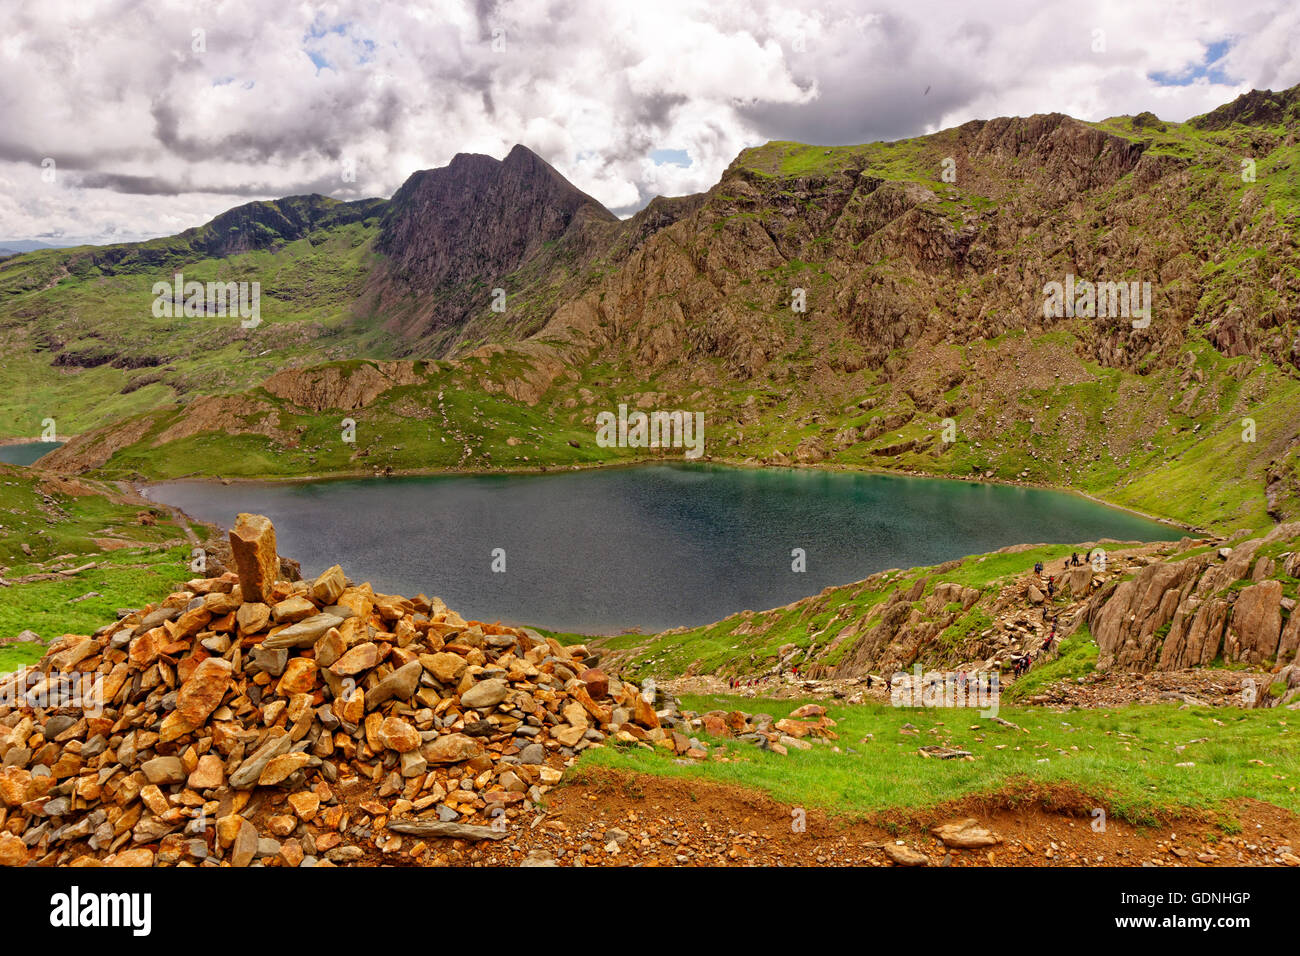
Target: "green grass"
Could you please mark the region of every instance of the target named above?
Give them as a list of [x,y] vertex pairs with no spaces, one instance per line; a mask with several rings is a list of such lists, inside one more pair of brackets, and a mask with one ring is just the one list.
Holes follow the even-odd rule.
[[[755,788],[789,804],[820,807],[834,814],[857,818],[897,808],[924,808],[974,794],[987,794],[1024,784],[1070,785],[1099,802],[1110,814],[1137,824],[1151,824],[1171,814],[1214,810],[1225,801],[1248,797],[1300,812],[1300,741],[1294,729],[1295,715],[1287,711],[1217,709],[1166,705],[1058,712],[1038,708],[1002,707],[998,715],[1029,731],[1025,733],[981,719],[975,709],[917,709],[872,704],[830,705],[829,714],[838,724],[840,754],[823,745],[781,756],[760,751],[751,745],[714,741],[713,754],[725,748],[732,761],[681,765],[666,751],[608,746],[585,752],[578,767],[606,767]],[[697,711],[740,709],[782,717],[804,702],[710,696],[682,698],[683,707]],[[916,749],[931,743],[971,750],[975,761],[947,761],[920,757]],[[903,736],[898,730],[906,722],[919,728],[919,737]],[[1176,767],[1190,760],[1195,767]]]
[[976,606],[947,628],[940,636],[940,640],[945,643],[960,646],[967,640],[993,625],[993,619],[984,608]]
[[27,642],[0,646],[0,674],[8,673],[24,666],[35,664],[45,653],[45,643],[28,643]]
[[[34,582],[0,590],[0,637],[11,638],[26,629],[34,630],[45,641],[67,634],[89,634],[116,619],[116,611],[121,608],[138,608],[161,599],[195,574],[189,569],[189,548],[181,547],[159,552],[115,552],[112,558],[115,564],[86,571],[66,580]],[[40,651],[30,649],[30,645],[10,645],[0,657],[0,670],[11,670],[40,656]],[[101,595],[72,603],[74,599],[94,591]]]
[[[166,512],[117,498],[115,488],[87,481],[67,485],[45,479],[30,469],[0,464],[0,575],[12,584],[0,589],[0,638],[10,638],[29,628],[46,641],[66,633],[88,634],[115,619],[117,609],[157,601],[194,574],[189,569],[191,545]],[[0,648],[0,669],[12,669],[39,657],[42,648],[24,644]],[[21,578],[75,569],[90,562],[94,567],[62,578],[15,583]],[[152,512],[152,524],[141,524],[137,518],[139,511]],[[94,591],[100,596],[73,602]]]
[[[112,490],[95,482],[83,482],[79,493],[69,493],[64,486],[43,480],[33,470],[0,464],[0,576],[11,578],[68,568],[83,563],[87,557],[107,555],[111,562],[124,551],[106,551],[96,540],[112,539],[153,547],[181,539],[184,531],[172,524],[166,512],[116,500],[105,493]],[[155,524],[139,524],[137,513],[153,511]],[[24,544],[32,551],[30,556],[23,551]]]
[[[151,240],[115,266],[95,265],[89,250],[53,250],[0,263],[0,343],[7,357],[0,367],[0,438],[40,434],[44,418],[55,418],[59,435],[71,434],[201,393],[216,393],[251,386],[283,367],[355,354],[390,355],[392,342],[374,329],[349,330],[353,305],[373,261],[374,224],[352,223],[325,227],[306,238],[224,258],[207,258],[181,237]],[[177,270],[189,281],[259,281],[262,325],[253,330],[241,330],[239,317],[154,317],[152,283],[171,280]],[[57,351],[84,356],[89,366],[56,366],[49,342],[58,342]],[[63,263],[71,271],[50,285]]]

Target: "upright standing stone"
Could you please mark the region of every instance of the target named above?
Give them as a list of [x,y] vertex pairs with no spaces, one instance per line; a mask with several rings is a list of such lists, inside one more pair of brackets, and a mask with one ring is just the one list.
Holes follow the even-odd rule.
[[243,601],[271,604],[271,588],[278,575],[279,565],[274,528],[270,520],[264,516],[242,513],[237,516],[237,523],[230,533],[231,548],[237,566]]

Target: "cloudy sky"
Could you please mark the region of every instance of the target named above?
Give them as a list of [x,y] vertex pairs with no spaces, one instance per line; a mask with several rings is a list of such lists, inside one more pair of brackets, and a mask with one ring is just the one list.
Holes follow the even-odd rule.
[[1060,110],[1088,120],[1149,109],[1166,119],[1185,120],[1252,88],[1282,89],[1300,82],[1300,5],[1293,0],[842,0],[452,0],[297,2],[262,0],[6,0],[0,43],[0,239],[114,241],[172,234],[249,200],[318,191],[342,199],[390,195],[413,170],[444,165],[459,151],[503,156],[516,143],[525,143],[612,210],[626,216],[656,195],[706,190],[742,148],[777,138],[838,145],[913,136],[978,118]]

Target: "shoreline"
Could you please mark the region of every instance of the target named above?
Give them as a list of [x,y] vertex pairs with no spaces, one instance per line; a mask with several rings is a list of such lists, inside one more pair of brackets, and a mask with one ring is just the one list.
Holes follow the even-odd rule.
[[[1219,536],[1132,508],[1112,503],[1076,489],[1061,488],[1029,482],[959,477],[837,464],[806,464],[772,465],[759,462],[705,457],[692,461],[675,458],[654,457],[624,461],[523,468],[451,469],[406,469],[387,475],[376,475],[371,472],[278,478],[220,478],[193,476],[150,482],[122,479],[113,482],[153,506],[168,510],[174,518],[207,529],[218,541],[228,529],[215,523],[197,518],[179,507],[153,498],[149,493],[157,486],[172,483],[219,485],[287,486],[341,481],[376,480],[384,478],[529,476],[559,475],[582,471],[629,469],[654,465],[691,466],[772,471],[779,469],[794,471],[874,475],[922,481],[956,481],[976,485],[999,485],[1059,493],[1070,493],[1102,507],[1132,515],[1162,526],[1182,531],[1189,537]],[[518,626],[534,627],[546,632],[577,635],[588,639],[611,639],[634,633],[648,639],[676,628],[651,633],[625,628],[608,631],[545,627],[532,622],[513,622]],[[1056,543],[1066,545],[1080,542],[1025,542],[1012,543],[1009,547]],[[1154,543],[1163,539],[1135,540],[1124,543],[1143,544]],[[846,581],[834,586],[849,586],[858,582]],[[725,620],[737,612],[718,618]],[[960,555],[958,560],[974,556]]]
[[253,477],[231,477],[190,475],[174,478],[140,481],[123,479],[139,494],[147,498],[146,489],[170,483],[290,485],[366,479],[433,477],[467,477],[557,475],[581,471],[612,470],[658,464],[679,465],[710,465],[718,467],[770,471],[779,469],[832,472],[957,482],[979,485],[994,485],[1076,495],[1099,505],[1200,536],[1211,535],[1213,531],[1184,523],[1170,517],[1150,513],[1131,506],[1114,502],[1080,489],[1022,480],[975,477],[836,463],[796,463],[777,465],[746,459],[721,458],[706,456],[692,460],[679,457],[653,456],[608,462],[462,468],[420,468],[396,469],[388,474],[377,474],[373,471],[332,472],[316,475]]
[[0,447],[37,444],[54,444],[63,445],[80,436],[77,435],[61,435],[52,440],[48,440],[44,439],[39,436],[29,437],[24,437],[20,436],[5,438],[0,438]]

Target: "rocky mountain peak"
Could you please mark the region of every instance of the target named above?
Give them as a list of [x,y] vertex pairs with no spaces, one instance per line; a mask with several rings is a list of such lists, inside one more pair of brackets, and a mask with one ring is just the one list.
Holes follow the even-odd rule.
[[1190,121],[1191,125],[1204,130],[1222,130],[1234,124],[1249,126],[1270,126],[1283,123],[1294,129],[1300,119],[1300,84],[1279,92],[1268,90],[1252,90],[1239,96],[1234,100]]
[[382,221],[379,248],[389,258],[391,275],[422,294],[492,276],[502,278],[539,254],[546,243],[557,241],[587,220],[615,222],[616,218],[594,199],[576,188],[541,158],[522,145],[515,146],[503,161],[481,154],[458,153],[447,166],[414,173],[395,194]]

